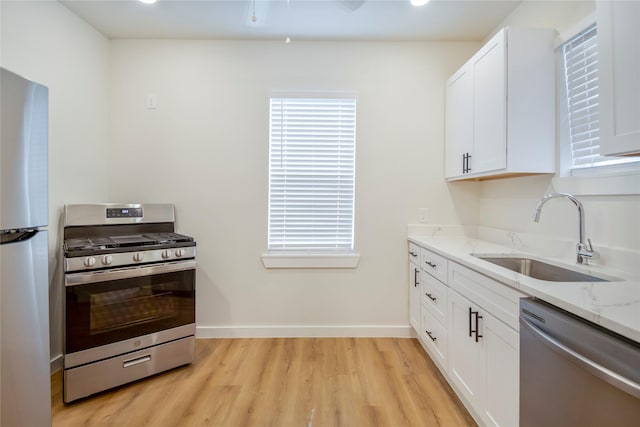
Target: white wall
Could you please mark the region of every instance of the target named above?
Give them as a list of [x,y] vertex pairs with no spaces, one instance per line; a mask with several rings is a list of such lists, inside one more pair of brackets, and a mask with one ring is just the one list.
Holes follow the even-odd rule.
[[520,5],[497,26],[484,40],[488,40],[494,34],[502,28],[506,26],[514,26],[536,28],[555,28],[559,34],[563,33],[585,17],[595,12],[595,3],[593,0],[589,1],[569,0],[552,0],[548,1],[540,0],[523,0]]
[[63,205],[69,203],[92,202],[107,200],[107,159],[108,125],[107,117],[109,41],[58,2],[15,2],[3,0],[0,4],[1,12],[1,35],[0,66],[48,86],[50,103],[49,120],[49,248],[51,357],[56,358],[62,351],[61,333],[62,287],[60,222]]
[[[538,201],[544,194],[563,189],[552,186],[551,176],[542,176],[481,182],[479,186],[479,205],[477,221],[478,225],[534,235],[577,241],[578,234],[577,213],[575,206],[562,200],[553,201],[546,205],[539,223],[533,223],[532,218],[533,211]],[[586,235],[592,239],[596,251],[604,246],[621,251],[620,257],[629,252],[639,253],[640,247],[640,196],[578,196],[585,208],[586,218]],[[539,26],[552,26],[562,35],[595,11],[595,2],[524,2],[498,26],[514,25],[534,27]],[[636,274],[640,273],[640,268],[633,257],[628,257],[626,264],[614,265]],[[603,260],[610,264],[617,259]],[[558,117],[557,123],[561,123],[562,119]]]
[[[200,335],[323,334],[408,333],[406,223],[418,221],[418,207],[429,207],[430,223],[459,223],[463,221],[443,177],[444,80],[478,48],[477,43],[363,43],[216,41],[127,41],[112,41],[111,70],[109,173],[109,200],[176,203],[178,231],[195,236],[198,244],[197,321]],[[259,257],[266,251],[268,170],[268,98],[270,90],[343,90],[357,93],[357,143],[355,245],[361,256],[360,266],[352,270],[265,270]],[[145,95],[156,94],[158,110],[145,110]],[[453,193],[469,192],[463,188]]]

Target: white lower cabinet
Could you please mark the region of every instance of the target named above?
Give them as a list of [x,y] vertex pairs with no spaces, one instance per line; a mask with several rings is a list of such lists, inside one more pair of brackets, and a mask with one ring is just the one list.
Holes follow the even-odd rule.
[[503,426],[519,426],[519,333],[489,314],[485,314],[483,329],[484,349],[483,358],[484,386],[483,417],[488,425]]
[[421,328],[421,303],[422,295],[420,279],[421,274],[420,269],[416,264],[409,262],[409,318],[411,326],[418,332]]
[[478,307],[453,290],[449,290],[449,330],[450,334],[449,345],[449,374],[452,381],[470,404],[474,407],[479,407],[482,400],[482,365],[483,341],[476,342],[472,327],[476,325],[471,312],[479,313]]
[[519,337],[518,333],[478,306],[450,288],[449,300],[451,317],[449,339],[449,372],[451,380],[477,412],[487,426],[517,426],[519,418]]
[[408,267],[409,279],[408,283],[409,287],[409,321],[411,326],[419,333],[421,326],[421,309],[422,287],[420,283],[420,247],[410,241],[408,244],[408,252],[409,260]]
[[[412,323],[424,348],[480,425],[510,427],[517,427],[519,423],[519,335],[517,322],[519,299],[526,296],[516,290],[443,257],[438,270],[415,269],[415,264],[410,263],[410,295],[413,311],[419,310],[421,319],[419,327]],[[448,272],[445,282],[436,279],[434,272],[442,273],[444,268]]]

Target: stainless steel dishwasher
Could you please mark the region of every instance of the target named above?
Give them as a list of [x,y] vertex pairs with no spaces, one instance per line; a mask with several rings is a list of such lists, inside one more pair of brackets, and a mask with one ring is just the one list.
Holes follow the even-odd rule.
[[529,297],[520,301],[520,423],[521,427],[580,426],[640,426],[640,344],[617,335],[549,304]]

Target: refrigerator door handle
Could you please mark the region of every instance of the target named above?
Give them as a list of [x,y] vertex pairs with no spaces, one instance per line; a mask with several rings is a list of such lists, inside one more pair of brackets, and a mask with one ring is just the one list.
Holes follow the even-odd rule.
[[6,244],[25,241],[30,239],[34,237],[39,231],[35,229],[29,229],[27,230],[21,230],[5,233],[0,234],[0,244]]
[[576,352],[545,333],[521,316],[519,320],[521,327],[533,334],[538,340],[552,350],[570,360],[589,372],[622,391],[635,397],[640,399],[640,385],[629,379],[622,376]]

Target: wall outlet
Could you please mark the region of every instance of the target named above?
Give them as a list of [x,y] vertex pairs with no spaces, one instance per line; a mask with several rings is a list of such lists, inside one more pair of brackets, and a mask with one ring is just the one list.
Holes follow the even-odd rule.
[[427,223],[428,221],[428,208],[419,208],[419,222],[422,223]]

